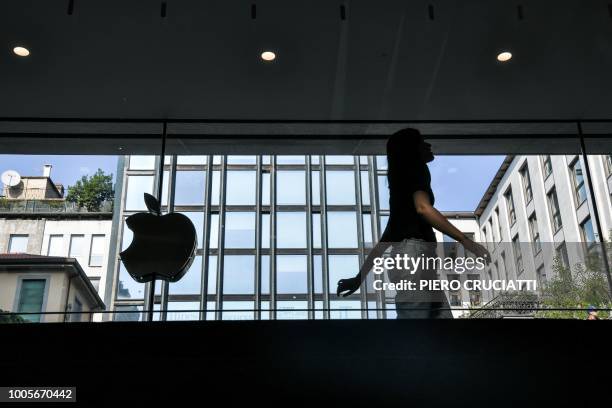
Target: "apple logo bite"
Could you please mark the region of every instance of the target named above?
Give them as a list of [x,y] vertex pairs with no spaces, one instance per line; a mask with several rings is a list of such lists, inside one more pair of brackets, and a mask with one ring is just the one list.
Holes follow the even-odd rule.
[[133,231],[133,239],[129,247],[120,253],[120,257],[126,269],[132,278],[139,282],[147,282],[158,279],[174,282],[178,281],[186,272],[194,261],[197,245],[197,239],[195,227],[188,217],[179,213],[172,213],[161,215],[161,209],[159,201],[151,195],[144,193],[145,203],[149,211],[131,215],[126,220],[127,227]]

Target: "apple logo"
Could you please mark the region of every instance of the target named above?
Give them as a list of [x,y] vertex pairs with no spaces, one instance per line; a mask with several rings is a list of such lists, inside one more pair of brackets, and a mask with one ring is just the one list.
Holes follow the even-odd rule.
[[150,194],[144,193],[144,199],[149,212],[137,213],[128,217],[126,221],[127,227],[133,231],[133,239],[129,247],[120,253],[120,257],[126,269],[132,278],[139,282],[147,282],[158,279],[174,282],[178,281],[186,272],[194,261],[197,245],[197,239],[195,227],[188,217],[179,213],[171,213],[161,216],[161,209],[159,201]]

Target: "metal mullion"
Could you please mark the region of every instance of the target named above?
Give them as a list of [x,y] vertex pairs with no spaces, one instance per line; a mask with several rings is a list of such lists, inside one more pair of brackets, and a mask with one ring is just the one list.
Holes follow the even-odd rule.
[[200,308],[200,320],[205,320],[208,301],[208,279],[210,242],[209,238],[210,234],[211,206],[212,189],[213,167],[212,163],[214,159],[212,155],[207,155],[206,181],[204,209],[203,231],[202,240],[203,244],[202,265],[202,272]]
[[261,213],[262,179],[262,160],[261,155],[257,155],[256,162],[256,208],[255,210],[256,214],[255,235],[256,238],[255,253],[255,320],[261,320],[261,251]]
[[310,155],[305,155],[306,165],[306,195],[307,217],[306,221],[307,233],[307,287],[308,313],[308,319],[314,319],[315,314],[314,311],[314,289],[313,256],[313,250],[312,210],[312,200],[311,159]]
[[270,191],[271,195],[270,202],[270,236],[271,240],[270,245],[270,259],[269,263],[270,269],[270,302],[269,300],[270,308],[270,320],[276,320],[276,248],[277,244],[276,229],[276,204],[277,200],[276,189],[276,156],[272,155],[270,158]]
[[[163,191],[163,186],[159,186],[164,182],[160,179],[163,172],[161,157],[157,155],[154,162],[154,173],[153,194],[157,197],[159,196],[154,192]],[[148,311],[154,309],[155,299],[155,292],[151,297],[153,282],[148,282],[145,284],[144,303],[143,301],[144,309]],[[150,175],[150,170],[146,172]],[[146,312],[147,316],[150,312]],[[160,201],[160,208],[161,206],[161,199]],[[160,307],[161,310],[161,304]]]
[[223,277],[224,255],[224,236],[226,189],[227,156],[223,156],[221,157],[220,186],[220,193],[218,223],[218,245],[217,268],[217,279],[216,283],[217,287],[216,296],[216,320],[221,320],[222,318]]
[[[176,182],[176,157],[174,154],[171,159],[170,167],[168,177],[168,190],[169,196],[167,199],[167,214],[174,212],[175,190]],[[167,321],[168,294],[169,296],[169,283],[166,281],[162,281],[161,284],[160,321]],[[163,203],[163,196],[162,201]]]
[[321,225],[322,269],[322,284],[324,308],[325,309],[323,313],[324,319],[330,319],[330,314],[329,284],[328,269],[329,264],[327,251],[328,247],[327,220],[326,195],[326,184],[325,161],[325,156],[320,156],[319,163],[320,161],[320,189]]
[[[372,233],[375,243],[380,239],[379,207],[378,198],[377,168],[376,163],[375,156],[368,156],[369,177],[370,193],[371,219],[372,227]],[[385,298],[384,291],[377,291],[377,318],[382,319],[386,318]]]
[[[359,254],[359,265],[362,265],[364,261],[364,245],[363,226],[361,178],[359,163],[359,156],[354,156],[355,166],[354,174],[356,198],[356,209],[358,242]],[[368,315],[367,292],[367,280],[364,285],[361,286],[361,298],[362,306],[361,311],[362,319],[367,319]]]

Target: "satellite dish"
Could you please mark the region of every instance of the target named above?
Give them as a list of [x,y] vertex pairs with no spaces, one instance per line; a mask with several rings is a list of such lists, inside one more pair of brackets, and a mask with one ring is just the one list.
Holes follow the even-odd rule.
[[21,182],[21,178],[18,172],[14,170],[8,170],[4,172],[3,172],[1,176],[2,183],[8,187],[12,187],[16,186]]

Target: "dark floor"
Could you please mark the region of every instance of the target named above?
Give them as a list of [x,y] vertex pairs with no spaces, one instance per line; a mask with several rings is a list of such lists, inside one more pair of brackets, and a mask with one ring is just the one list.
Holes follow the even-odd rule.
[[374,406],[491,406],[587,406],[598,397],[609,401],[597,406],[609,406],[612,359],[612,321],[495,320],[413,321],[353,321],[176,322],[154,323],[42,324],[0,325],[0,385],[47,385],[76,386],[78,403],[103,403],[108,406],[177,400],[176,406],[206,406],[278,404],[289,406],[369,405]]

